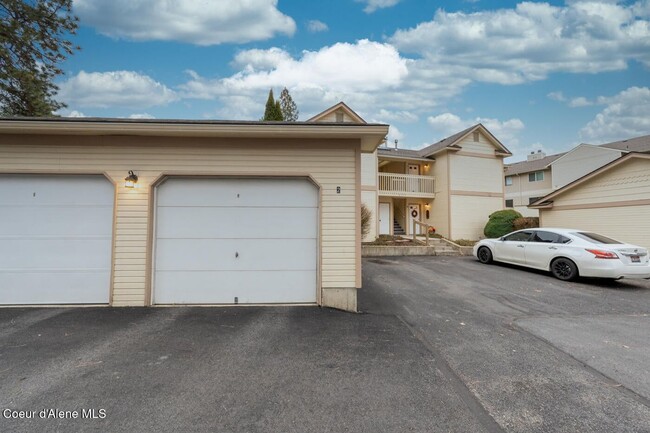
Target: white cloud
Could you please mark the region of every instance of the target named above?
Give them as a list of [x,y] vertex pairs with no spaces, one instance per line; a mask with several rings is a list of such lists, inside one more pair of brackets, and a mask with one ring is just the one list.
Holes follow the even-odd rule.
[[64,117],[77,118],[82,118],[87,117],[84,113],[76,110],[73,110],[66,114],[60,114]]
[[82,71],[59,85],[60,89],[58,96],[61,100],[71,105],[82,107],[95,107],[99,108],[114,107],[141,108],[164,105],[177,99],[176,93],[172,90],[148,76],[131,71],[94,72],[89,73]]
[[[403,142],[406,135],[395,126],[394,125],[390,125],[389,127],[389,131],[387,137],[387,145],[392,148],[395,144],[395,140],[399,141],[398,142],[398,146]],[[403,148],[404,144],[402,144]]]
[[389,121],[394,121],[406,123],[413,123],[418,121],[419,117],[415,114],[411,112],[403,110],[401,111],[391,111],[381,108],[377,114],[379,118],[383,119],[384,122]]
[[463,119],[452,113],[447,112],[436,116],[431,116],[427,118],[427,122],[433,129],[439,133],[438,140],[454,134],[478,123],[482,123],[496,138],[512,151],[519,145],[519,140],[518,136],[525,127],[524,123],[519,118],[514,118],[504,121],[492,118],[485,118],[477,117],[473,119]]
[[403,53],[416,53],[431,67],[474,81],[514,84],[543,79],[553,72],[593,73],[626,69],[628,61],[634,59],[650,65],[650,15],[636,5],[628,6],[616,2],[574,1],[563,7],[552,6],[547,3],[522,2],[514,8],[470,13],[437,11],[432,21],[422,23],[408,30],[399,30],[388,40]]
[[579,107],[583,107],[590,106],[594,104],[593,102],[584,97],[575,97],[577,98],[572,98],[569,102],[568,106],[574,108]]
[[128,118],[133,119],[155,119],[155,116],[145,112],[146,113],[134,113],[128,116]]
[[650,88],[644,87],[631,87],[612,97],[598,97],[598,103],[607,105],[597,116],[580,130],[580,137],[587,142],[597,144],[650,134]]
[[361,2],[366,4],[365,9],[364,7],[364,12],[368,14],[372,13],[379,9],[386,8],[394,6],[402,0],[356,0],[357,2]]
[[199,0],[114,0],[108,1],[86,0],[74,0],[74,11],[80,18],[83,24],[95,27],[99,32],[108,36],[141,41],[146,40],[172,40],[201,45],[213,45],[225,43],[242,43],[269,39],[279,32],[290,36],[294,34],[296,27],[294,20],[277,9],[278,0],[248,0],[244,1],[218,0],[203,1]]
[[323,32],[329,30],[329,27],[324,22],[317,20],[312,20],[308,21],[307,26],[308,31],[313,32],[311,33]]
[[560,102],[562,102],[566,101],[566,98],[563,93],[564,92],[558,91],[554,92],[552,92],[547,94],[547,97],[552,100]]
[[342,100],[353,106],[360,112],[378,110],[379,105],[385,108],[384,97],[388,94],[401,94],[404,90],[402,86],[409,73],[408,64],[391,45],[363,40],[353,43],[340,43],[324,47],[317,51],[304,51],[299,58],[295,58],[285,51],[278,48],[263,50],[254,49],[239,52],[232,63],[240,71],[229,77],[212,79],[201,77],[189,70],[190,78],[181,88],[184,97],[202,99],[220,99],[225,106],[220,114],[238,114],[238,118],[259,118],[269,87],[278,92],[284,87],[288,88],[300,109],[302,119]]

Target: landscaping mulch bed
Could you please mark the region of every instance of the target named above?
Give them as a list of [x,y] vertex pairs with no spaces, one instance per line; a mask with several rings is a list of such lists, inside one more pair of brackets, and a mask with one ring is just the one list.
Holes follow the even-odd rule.
[[414,241],[411,239],[406,239],[400,236],[380,235],[378,239],[372,242],[364,242],[363,245],[374,246],[421,246],[425,245],[424,242],[418,241]]

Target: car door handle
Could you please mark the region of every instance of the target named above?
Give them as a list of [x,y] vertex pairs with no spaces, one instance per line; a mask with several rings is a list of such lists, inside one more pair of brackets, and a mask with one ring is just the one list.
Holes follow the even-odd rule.
[[551,247],[548,247],[548,249],[553,250],[557,250],[558,248],[553,246],[549,246]]
[[524,245],[517,245],[517,247],[522,248],[524,248]]

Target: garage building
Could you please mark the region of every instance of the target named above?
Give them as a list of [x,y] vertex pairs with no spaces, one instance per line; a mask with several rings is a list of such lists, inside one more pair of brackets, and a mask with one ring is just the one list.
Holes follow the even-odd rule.
[[388,132],[388,126],[377,124],[128,120],[116,119],[6,119],[0,120],[0,305],[100,304],[118,306],[233,304],[315,304],[356,311],[356,290],[361,287],[360,239],[360,153],[373,153]]

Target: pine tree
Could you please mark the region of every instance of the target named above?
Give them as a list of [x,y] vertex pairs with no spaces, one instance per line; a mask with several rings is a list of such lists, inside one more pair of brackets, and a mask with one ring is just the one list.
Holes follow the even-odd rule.
[[279,101],[275,101],[272,88],[269,92],[269,95],[266,104],[264,116],[262,120],[265,121],[283,121],[282,111],[281,110]]
[[283,117],[284,121],[290,122],[294,122],[298,120],[299,112],[297,106],[293,100],[286,86],[282,91],[280,96],[280,100],[281,110]]
[[53,112],[66,105],[54,99],[58,90],[53,81],[55,77],[64,73],[58,65],[79,48],[66,38],[76,33],[78,18],[72,15],[72,0],[37,0],[33,1],[11,0],[3,0],[0,4],[0,65],[0,116],[51,116]]

